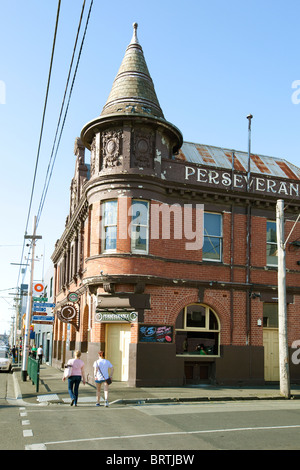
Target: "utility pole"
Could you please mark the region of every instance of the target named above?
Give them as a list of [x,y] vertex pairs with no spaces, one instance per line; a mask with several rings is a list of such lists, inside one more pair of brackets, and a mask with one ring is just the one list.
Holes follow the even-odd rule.
[[279,360],[280,382],[280,393],[286,398],[290,398],[290,383],[289,362],[288,351],[287,328],[287,312],[286,289],[286,273],[285,250],[286,245],[284,241],[284,200],[277,200],[276,209],[276,223],[277,237],[278,259],[278,320],[279,342]]
[[32,235],[25,235],[23,238],[32,240],[32,251],[30,273],[30,277],[29,292],[26,310],[26,319],[24,336],[23,347],[23,351],[22,374],[22,380],[26,382],[27,376],[27,366],[29,351],[29,342],[30,328],[32,308],[33,286],[34,264],[35,248],[35,244],[36,240],[43,237],[36,235],[36,216],[34,216],[33,233]]

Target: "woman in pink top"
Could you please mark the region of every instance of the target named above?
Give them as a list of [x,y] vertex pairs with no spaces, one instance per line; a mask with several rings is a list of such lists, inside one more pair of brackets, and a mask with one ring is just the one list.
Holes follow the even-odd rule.
[[[71,406],[77,406],[79,386],[82,379],[84,386],[85,384],[84,362],[80,359],[81,353],[80,351],[74,351],[75,358],[69,360],[66,367],[71,367],[71,374],[68,378],[68,391],[71,398]],[[63,377],[63,381],[66,379]]]

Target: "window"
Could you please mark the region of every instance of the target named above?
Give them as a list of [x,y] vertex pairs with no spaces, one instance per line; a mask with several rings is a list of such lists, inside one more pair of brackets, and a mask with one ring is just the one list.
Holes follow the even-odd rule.
[[103,223],[102,228],[102,252],[112,251],[116,251],[117,233],[117,200],[112,200],[102,203],[102,219]]
[[219,356],[219,345],[220,327],[218,317],[209,306],[201,304],[194,304],[186,307],[181,311],[177,318],[176,325],[176,355],[200,356],[202,355]]
[[216,261],[222,261],[222,214],[209,213],[205,212],[204,215],[204,233],[203,256],[203,260]]
[[147,201],[137,200],[132,200],[131,214],[132,218],[131,223],[131,248],[132,252],[137,253],[148,253],[148,231],[149,209],[149,205]]
[[267,265],[272,266],[278,266],[277,247],[277,241],[276,226],[276,222],[271,221],[267,221]]

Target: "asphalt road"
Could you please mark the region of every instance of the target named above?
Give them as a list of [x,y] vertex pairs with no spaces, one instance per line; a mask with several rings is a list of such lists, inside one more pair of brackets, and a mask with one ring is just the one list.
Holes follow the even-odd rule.
[[[279,401],[275,400],[266,401],[214,402],[174,404],[153,404],[136,406],[126,405],[113,405],[108,408],[102,406],[98,408],[90,404],[82,404],[75,408],[65,404],[19,406],[17,400],[5,397],[12,397],[11,388],[12,376],[8,374],[0,374],[0,450],[103,450],[104,463],[125,463],[142,468],[146,459],[147,464],[166,464],[170,466],[179,464],[184,455],[192,459],[190,463],[199,464],[200,452],[206,450],[298,450],[300,446],[300,400]],[[113,462],[106,459],[126,458],[122,455],[137,460]],[[170,455],[179,461],[170,461]],[[137,451],[148,451],[144,455]]]

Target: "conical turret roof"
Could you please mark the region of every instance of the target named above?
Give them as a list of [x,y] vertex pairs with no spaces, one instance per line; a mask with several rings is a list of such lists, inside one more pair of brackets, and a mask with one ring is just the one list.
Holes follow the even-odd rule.
[[113,83],[112,88],[106,103],[102,111],[101,115],[86,124],[81,131],[81,140],[89,150],[94,137],[102,128],[114,125],[118,122],[133,121],[137,122],[142,121],[154,124],[167,132],[172,141],[173,151],[176,153],[181,146],[183,141],[182,135],[179,129],[165,119],[157,98],[153,82],[149,73],[142,49],[137,37],[137,23],[133,23],[133,37],[127,48],[122,62],[117,75]]
[[105,116],[115,114],[138,114],[164,119],[164,116],[158,101],[154,87],[144,56],[143,50],[137,38],[137,22],[132,25],[134,29],[132,39],[126,50],[125,54],[117,75],[113,83],[112,88],[106,103],[102,111],[101,116]]

